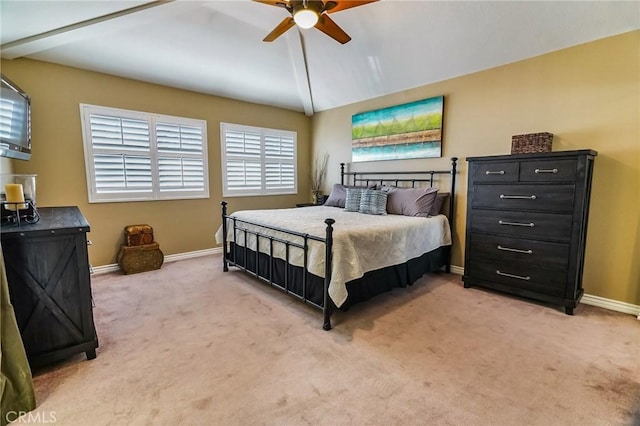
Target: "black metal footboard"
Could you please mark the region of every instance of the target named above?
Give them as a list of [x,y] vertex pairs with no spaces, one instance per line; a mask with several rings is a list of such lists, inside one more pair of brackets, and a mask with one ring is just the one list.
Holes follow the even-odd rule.
[[[329,218],[325,220],[326,228],[325,239],[312,235],[243,220],[227,214],[227,202],[222,201],[223,264],[223,271],[228,271],[229,266],[235,266],[251,274],[257,278],[299,300],[323,311],[323,330],[331,330],[331,315],[333,311],[333,304],[329,296],[329,284],[331,279],[332,263],[333,229],[334,219]],[[308,297],[307,290],[307,280],[311,273],[308,270],[308,244],[310,240],[325,244],[325,272],[322,302],[318,303]],[[283,244],[285,248],[285,263],[289,264],[291,246],[303,251],[303,268],[301,292],[292,291],[293,283],[288,273],[288,269],[284,269],[284,278],[281,283],[274,279],[274,258],[273,253],[274,243]],[[269,250],[266,254],[269,258],[267,270],[260,270],[260,264],[259,257],[261,253],[259,249],[261,238],[268,241]],[[302,238],[302,244],[296,242],[266,234],[259,229],[275,231]],[[247,239],[248,235],[254,235],[256,239],[256,250],[254,251],[248,248]],[[234,243],[231,247],[232,253],[229,252],[228,235],[228,228],[231,222]],[[249,256],[256,256],[253,262],[254,268],[249,268]],[[244,240],[238,244],[238,234],[243,236]],[[247,225],[258,228],[258,229],[249,229]],[[243,262],[237,262],[240,257]]]

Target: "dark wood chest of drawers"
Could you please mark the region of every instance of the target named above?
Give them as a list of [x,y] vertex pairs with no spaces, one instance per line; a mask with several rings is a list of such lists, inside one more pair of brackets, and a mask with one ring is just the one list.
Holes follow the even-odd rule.
[[94,324],[87,244],[87,232],[91,231],[88,223],[77,207],[39,207],[40,221],[34,224],[2,227],[1,232],[2,250],[6,268],[10,297],[30,365],[34,367],[60,360],[75,354],[84,352],[89,360],[95,358],[98,341]]
[[465,287],[477,286],[484,287],[565,307],[566,314],[572,314],[583,294],[582,281],[587,224],[594,157],[598,154],[590,149],[547,153],[510,155],[469,158],[467,212],[464,282]]

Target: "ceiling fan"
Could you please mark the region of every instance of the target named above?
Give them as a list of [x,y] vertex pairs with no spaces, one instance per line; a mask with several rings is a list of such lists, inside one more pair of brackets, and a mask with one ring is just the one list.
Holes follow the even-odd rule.
[[262,41],[269,42],[273,41],[295,25],[305,29],[314,27],[342,44],[349,42],[352,38],[338,26],[328,15],[328,14],[378,1],[379,0],[364,0],[360,1],[348,0],[253,0],[257,2],[286,9],[292,15],[283,20],[274,30],[265,37]]

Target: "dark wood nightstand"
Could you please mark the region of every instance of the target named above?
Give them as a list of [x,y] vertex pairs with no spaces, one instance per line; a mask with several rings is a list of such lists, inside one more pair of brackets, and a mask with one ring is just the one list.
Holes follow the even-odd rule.
[[26,352],[32,368],[60,360],[85,351],[87,359],[95,359],[98,342],[94,323],[87,244],[87,234],[90,230],[90,226],[78,208],[74,207],[47,207],[39,208],[40,219],[38,223],[19,226],[3,226],[1,230],[1,241],[9,287],[9,293]]

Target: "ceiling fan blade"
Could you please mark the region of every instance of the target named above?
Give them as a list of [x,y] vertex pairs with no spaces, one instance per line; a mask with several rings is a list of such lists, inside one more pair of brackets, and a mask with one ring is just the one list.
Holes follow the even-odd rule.
[[273,41],[295,25],[295,23],[292,17],[287,17],[266,36],[263,40],[265,42],[271,42]]
[[321,31],[327,35],[331,37],[342,44],[344,44],[350,41],[351,37],[345,32],[326,14],[321,14],[315,28]]
[[273,6],[287,8],[289,5],[289,1],[287,0],[252,0],[255,2]]
[[379,1],[380,0],[372,0],[352,1],[348,0],[338,1],[334,1],[330,0],[325,3],[324,10],[328,13],[332,13],[351,8]]

